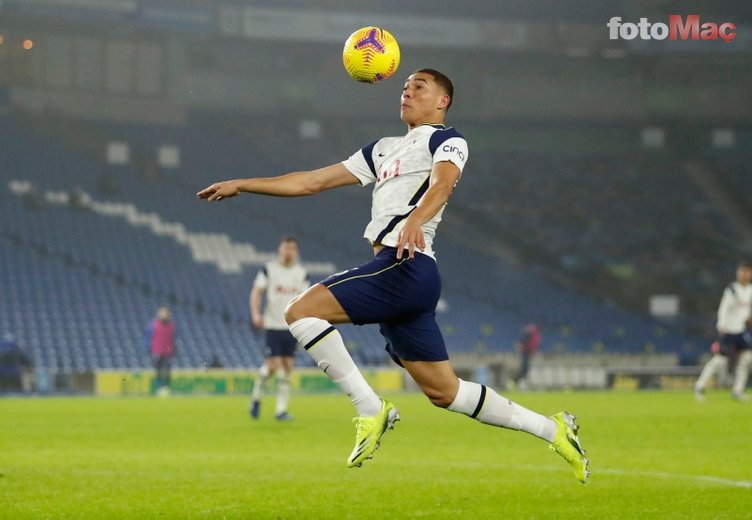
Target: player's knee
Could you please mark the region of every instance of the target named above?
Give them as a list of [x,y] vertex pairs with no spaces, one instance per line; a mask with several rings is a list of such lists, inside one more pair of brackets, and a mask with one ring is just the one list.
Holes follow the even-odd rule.
[[284,312],[284,316],[286,321],[288,325],[293,323],[298,320],[304,318],[309,317],[305,311],[304,313],[303,305],[299,304],[300,300],[299,295],[290,301],[286,307]]
[[434,406],[441,408],[448,408],[452,403],[454,401],[455,395],[450,395],[450,392],[445,391],[441,389],[423,389],[423,391],[426,396]]

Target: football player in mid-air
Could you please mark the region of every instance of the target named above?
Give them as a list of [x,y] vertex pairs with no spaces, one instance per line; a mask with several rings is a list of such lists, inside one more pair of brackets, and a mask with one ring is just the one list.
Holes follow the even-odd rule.
[[408,126],[405,136],[383,138],[367,145],[342,162],[311,171],[298,171],[275,177],[240,179],[214,183],[197,194],[199,198],[217,202],[244,192],[276,196],[304,196],[347,185],[374,183],[371,220],[364,233],[374,250],[374,259],[352,269],[330,276],[291,301],[284,313],[291,332],[323,371],[350,397],[357,411],[355,446],[346,464],[356,468],[373,455],[384,433],[400,419],[396,406],[375,394],[353,361],[333,323],[379,324],[387,350],[396,363],[404,367],[434,405],[468,416],[486,424],[523,431],[543,439],[572,466],[576,478],[584,483],[588,476],[588,461],[580,444],[574,416],[564,411],[548,418],[512,402],[485,385],[459,379],[452,368],[435,316],[441,283],[431,245],[444,208],[459,179],[469,154],[464,136],[444,122],[453,97],[453,84],[443,73],[432,69],[419,69],[405,80],[400,101],[400,118]]

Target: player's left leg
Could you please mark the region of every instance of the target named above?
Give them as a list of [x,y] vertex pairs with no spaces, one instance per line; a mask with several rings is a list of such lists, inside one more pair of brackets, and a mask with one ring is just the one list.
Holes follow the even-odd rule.
[[341,336],[332,324],[351,322],[348,315],[328,288],[321,284],[316,284],[290,302],[285,312],[285,317],[289,325],[290,332],[317,364],[338,386],[344,393],[348,395],[360,416],[376,416],[382,408],[382,402],[364,378],[347,350]]
[[281,363],[278,356],[268,356],[259,369],[254,384],[251,395],[251,400],[249,410],[249,415],[254,419],[258,419],[260,415],[260,409],[261,401],[266,383],[271,376],[276,372]]
[[715,375],[717,379],[717,387],[722,382],[722,378],[728,364],[728,357],[719,353],[715,353],[705,364],[698,379],[695,384],[695,396],[698,401],[703,401],[705,388],[710,379]]
[[744,348],[738,356],[732,394],[734,398],[743,401],[748,401],[749,397],[745,394],[745,390],[749,374],[750,368],[752,364],[752,350]]
[[295,358],[291,355],[280,356],[280,365],[277,374],[277,394],[275,416],[277,420],[284,421],[289,421],[294,419],[288,412],[288,408],[291,392],[291,384],[290,380]]
[[562,456],[573,468],[576,477],[584,483],[589,475],[587,468],[588,462],[580,445],[574,417],[566,412],[562,412],[552,417],[546,417],[528,409],[500,395],[491,388],[480,384],[459,379],[448,361],[413,361],[401,360],[402,364],[424,393],[435,406],[466,415],[483,423],[504,428],[526,432],[549,442],[551,448]]
[[165,397],[169,395],[170,391],[170,356],[158,356],[156,360],[157,384],[158,388],[156,393],[161,397]]
[[290,327],[290,331],[322,370],[334,381],[343,392],[349,396],[358,413],[354,421],[356,428],[355,446],[347,460],[347,467],[360,467],[365,460],[371,457],[378,447],[382,437],[387,430],[393,428],[400,415],[393,404],[379,397],[367,382],[349,354],[339,333],[331,324],[349,322],[347,314],[329,289],[323,285],[317,284],[309,289],[287,307],[285,315]]

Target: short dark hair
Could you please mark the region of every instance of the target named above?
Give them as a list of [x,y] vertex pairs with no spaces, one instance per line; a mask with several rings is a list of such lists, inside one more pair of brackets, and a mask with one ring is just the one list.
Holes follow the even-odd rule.
[[286,235],[281,238],[280,243],[293,242],[297,243],[297,239],[294,236],[290,235]]
[[430,68],[421,68],[413,73],[424,73],[429,74],[433,76],[434,80],[440,87],[446,91],[450,98],[450,100],[446,108],[448,110],[452,103],[454,94],[454,89],[453,84],[449,77],[437,70]]
[[746,260],[741,260],[743,261],[738,262],[737,267],[738,268],[752,269],[752,264],[751,262]]

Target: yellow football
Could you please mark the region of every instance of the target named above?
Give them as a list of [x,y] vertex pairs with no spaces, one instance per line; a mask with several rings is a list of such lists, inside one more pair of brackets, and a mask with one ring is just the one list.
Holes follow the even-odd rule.
[[360,29],[351,34],[345,44],[343,51],[343,64],[348,74],[355,80],[366,83],[376,83],[392,76],[396,71],[400,62],[400,50],[396,39],[386,30],[378,27],[368,26]]

